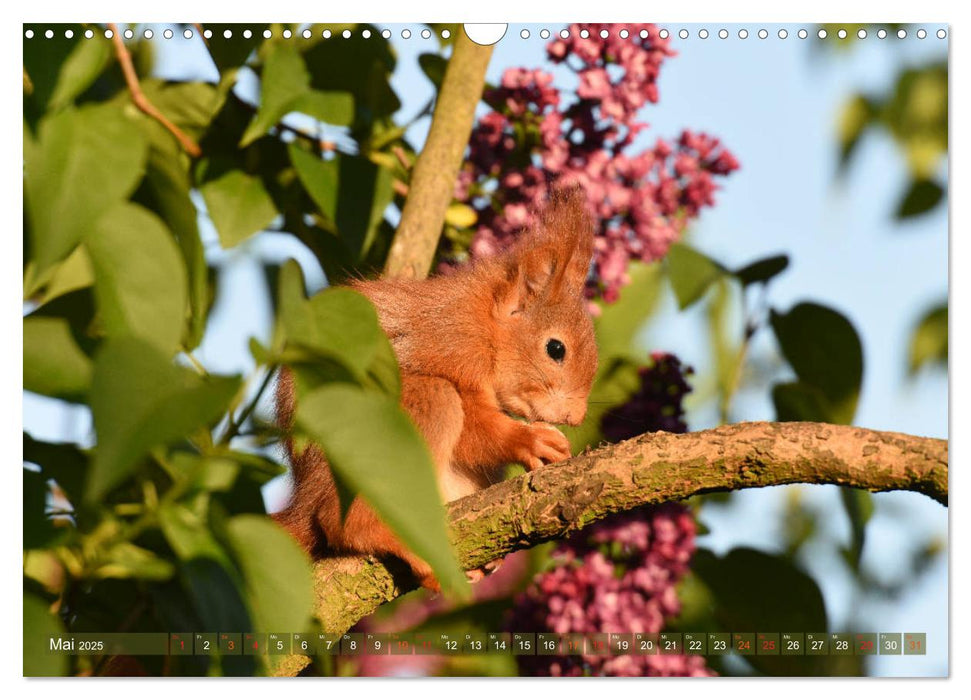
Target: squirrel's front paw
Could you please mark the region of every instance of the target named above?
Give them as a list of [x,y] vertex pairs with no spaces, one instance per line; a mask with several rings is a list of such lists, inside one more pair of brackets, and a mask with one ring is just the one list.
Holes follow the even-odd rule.
[[548,463],[552,463],[571,458],[570,443],[560,430],[553,426],[542,422],[538,422],[528,425],[524,424],[520,434],[519,443],[515,447],[515,459],[520,462],[530,471],[537,469]]

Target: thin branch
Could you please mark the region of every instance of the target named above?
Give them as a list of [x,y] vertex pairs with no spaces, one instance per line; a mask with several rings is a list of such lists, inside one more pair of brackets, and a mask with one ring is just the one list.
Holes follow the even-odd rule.
[[411,159],[400,145],[396,145],[392,147],[392,152],[395,156],[404,170],[409,171],[413,168],[413,163]]
[[148,99],[143,92],[130,55],[116,24],[108,22],[108,26],[112,33],[112,38],[117,58],[122,69],[133,103],[144,113],[157,121],[177,139],[184,151],[194,158],[201,156],[201,150],[198,144],[188,136],[155,107]]
[[481,98],[485,82],[485,74],[493,48],[481,46],[468,39],[464,31],[458,31],[452,55],[448,63],[426,142],[415,164],[409,187],[409,194],[384,269],[385,276],[420,278],[426,277],[431,266],[442,230],[447,209],[453,197],[455,183],[473,125],[475,108]]
[[[699,494],[796,483],[831,484],[874,491],[906,490],[922,493],[946,506],[948,501],[948,441],[829,424],[793,423],[744,423],[688,434],[652,433],[587,452],[562,463],[508,480],[448,505],[452,543],[462,567],[470,570],[517,550],[565,536],[607,516],[645,505],[681,500]],[[325,631],[340,634],[381,605],[416,587],[406,571],[394,568],[394,564],[357,556],[324,559],[315,564],[316,613]],[[306,657],[292,656],[280,661],[276,674],[295,674],[310,662]]]
[[266,373],[254,397],[251,401],[236,418],[231,419],[226,431],[220,440],[220,444],[228,445],[233,437],[238,435],[240,429],[247,419],[255,409],[269,385],[276,371],[277,365],[271,365],[267,367]]
[[317,148],[321,152],[336,152],[338,149],[336,142],[321,138],[308,133],[297,127],[287,124],[281,120],[273,126],[278,130],[288,132],[299,138],[304,139]]

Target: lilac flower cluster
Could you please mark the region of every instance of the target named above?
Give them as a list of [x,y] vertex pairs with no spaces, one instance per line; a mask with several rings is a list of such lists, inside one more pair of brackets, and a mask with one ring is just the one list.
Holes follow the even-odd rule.
[[[553,567],[537,575],[526,591],[517,598],[506,627],[511,631],[547,631],[559,633],[655,633],[661,631],[665,621],[681,611],[675,587],[688,568],[694,548],[695,522],[685,507],[677,504],[663,504],[611,516],[559,543],[552,555]],[[641,371],[642,387],[628,403],[607,414],[603,430],[610,440],[619,440],[654,429],[684,432],[682,398],[690,389],[682,374],[691,372],[674,356],[656,353],[653,364]],[[604,655],[519,657],[522,672],[532,675],[689,676],[713,675],[703,657],[683,655],[610,656]]]
[[664,59],[675,54],[653,25],[627,25],[628,37],[622,39],[615,25],[577,24],[570,26],[570,38],[550,41],[546,51],[551,61],[568,67],[578,78],[574,99],[566,101],[548,71],[511,68],[504,73],[500,85],[483,95],[492,110],[479,119],[470,138],[470,155],[456,185],[456,198],[470,203],[478,214],[478,226],[471,248],[472,257],[489,255],[507,246],[522,229],[532,223],[531,217],[551,189],[578,185],[586,192],[589,209],[599,226],[593,272],[587,294],[612,303],[628,280],[627,267],[632,260],[653,261],[663,257],[689,221],[714,202],[715,179],[739,168],[738,160],[713,137],[685,130],[674,143],[658,139],[654,146],[632,154],[628,151],[647,124],[636,120],[642,106],[658,101],[657,79]]
[[687,431],[682,404],[684,397],[691,389],[685,378],[693,373],[691,366],[684,366],[676,356],[667,353],[655,352],[652,356],[652,364],[639,369],[641,385],[627,402],[606,412],[601,421],[601,428],[605,438],[611,442],[619,442],[647,432],[662,431],[680,433]]

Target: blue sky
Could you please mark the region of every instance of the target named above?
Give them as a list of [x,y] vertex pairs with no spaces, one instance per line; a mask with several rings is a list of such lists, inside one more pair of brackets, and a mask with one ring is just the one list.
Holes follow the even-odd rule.
[[[832,305],[850,318],[864,341],[864,386],[855,423],[866,427],[940,437],[948,437],[947,376],[930,373],[910,382],[905,378],[907,337],[916,317],[948,292],[948,228],[945,208],[903,225],[893,221],[892,212],[907,180],[905,164],[886,134],[870,133],[861,144],[846,178],[836,181],[836,113],[844,99],[858,90],[881,91],[902,66],[946,56],[948,42],[937,39],[932,24],[927,39],[868,38],[847,52],[821,51],[817,40],[795,38],[799,25],[765,25],[769,38],[737,38],[738,25],[728,25],[730,38],[718,39],[711,24],[709,39],[696,38],[700,25],[685,25],[691,36],[671,42],[680,55],[665,62],[660,79],[660,103],[645,110],[642,118],[651,125],[643,141],[675,136],[685,127],[719,136],[741,161],[742,169],[725,180],[715,208],[705,211],[691,232],[692,245],[731,267],[779,252],[789,253],[792,266],[771,285],[770,302],[783,311],[802,299]],[[221,251],[209,224],[202,222],[211,260],[224,262],[219,298],[199,357],[212,371],[245,372],[253,369],[246,345],[249,336],[268,338],[271,312],[253,252],[276,259],[297,256],[313,284],[324,280],[313,258],[287,236],[265,234],[234,251]],[[874,631],[927,631],[929,656],[876,658],[875,670],[890,675],[947,673],[947,567],[943,558],[900,605],[865,601],[860,613]],[[786,493],[799,488],[808,504],[822,512],[838,514],[823,523],[831,537],[848,538],[835,487],[788,487],[740,493],[730,509],[709,510],[702,518],[714,531],[701,543],[719,552],[740,544],[775,547]],[[865,556],[875,570],[894,571],[902,553],[926,535],[947,538],[947,510],[914,493],[877,495],[877,508]],[[711,367],[700,314],[677,314],[672,299],[665,299],[662,312],[640,336],[645,348],[670,350],[698,368]],[[392,82],[403,104],[400,117],[412,117],[433,92],[417,65],[417,54],[437,49],[436,41],[420,39],[415,25],[410,40],[401,40],[398,26],[393,41],[400,60]],[[512,25],[494,52],[487,79],[497,83],[505,67],[546,67],[562,80],[569,75],[547,63],[538,25]],[[24,397],[24,428],[42,438],[90,441],[89,417],[36,397]],[[824,591],[831,620],[843,620],[856,607],[839,564],[824,557],[821,548],[806,563]],[[167,77],[212,79],[200,41],[159,43],[159,72]],[[772,419],[773,413],[766,390],[742,392],[735,403],[735,420]],[[693,430],[714,424],[715,416],[703,405],[688,414]],[[752,352],[767,356],[776,352],[770,336],[759,335]],[[413,144],[420,144],[429,121],[423,120],[408,133]],[[776,38],[780,26],[789,30],[787,40]],[[280,490],[272,490],[267,501],[279,501]],[[530,31],[531,39],[519,38],[523,27]]]

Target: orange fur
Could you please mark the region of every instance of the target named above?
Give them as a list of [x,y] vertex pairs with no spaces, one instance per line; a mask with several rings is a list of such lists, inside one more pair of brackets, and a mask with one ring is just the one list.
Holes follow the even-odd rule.
[[[422,280],[357,281],[350,286],[368,297],[376,308],[382,327],[390,339],[402,372],[402,404],[431,448],[444,501],[454,500],[500,480],[506,463],[519,462],[532,469],[570,457],[569,442],[551,423],[578,425],[583,419],[597,363],[597,351],[583,291],[593,249],[593,230],[579,191],[554,196],[543,212],[536,227],[523,235],[510,250],[448,275]],[[361,499],[355,499],[342,523],[336,489],[323,453],[313,444],[299,453],[290,440],[287,444],[293,470],[294,499],[276,518],[315,556],[329,552],[392,555],[405,561],[424,587],[438,589],[428,564],[409,552]],[[295,399],[292,375],[283,370],[277,389],[278,420],[285,431],[291,429]],[[556,338],[567,348],[560,362],[547,353],[547,342]]]

